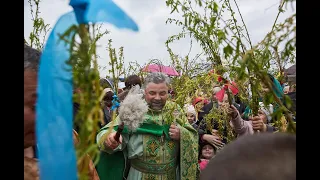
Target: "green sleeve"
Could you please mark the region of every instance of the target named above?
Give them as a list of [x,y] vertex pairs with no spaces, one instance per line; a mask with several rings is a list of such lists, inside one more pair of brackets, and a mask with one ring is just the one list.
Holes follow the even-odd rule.
[[100,150],[108,153],[111,154],[118,151],[123,151],[126,147],[127,144],[129,140],[129,135],[127,134],[121,134],[122,138],[122,144],[121,144],[116,148],[112,150],[106,146],[105,147],[105,142],[109,134],[109,133],[116,132],[113,128],[110,132],[110,127],[115,128],[112,126],[118,126],[119,124],[119,118],[118,116],[115,120],[110,122],[102,128],[100,130],[96,137],[96,139],[98,146]]

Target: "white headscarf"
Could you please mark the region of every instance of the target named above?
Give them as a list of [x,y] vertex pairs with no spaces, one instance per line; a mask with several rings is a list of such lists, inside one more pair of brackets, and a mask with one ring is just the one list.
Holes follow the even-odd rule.
[[186,112],[189,113],[193,114],[195,117],[196,115],[197,114],[195,109],[193,105],[187,104],[186,103],[185,108]]
[[186,104],[184,107],[186,112],[189,113],[193,114],[195,118],[195,120],[192,124],[192,125],[197,122],[198,117],[197,119],[197,113],[193,105],[190,104]]
[[270,107],[268,109],[266,108],[263,102],[259,102],[260,110],[261,110],[265,113],[267,117],[268,122],[269,124],[272,118],[271,116],[273,112],[273,105],[271,104],[267,105]]

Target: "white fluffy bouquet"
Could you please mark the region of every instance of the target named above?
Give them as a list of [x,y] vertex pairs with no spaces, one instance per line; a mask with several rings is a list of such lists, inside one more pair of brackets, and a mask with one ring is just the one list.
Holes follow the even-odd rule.
[[132,87],[129,92],[128,94],[121,104],[119,108],[119,117],[120,121],[124,123],[128,128],[129,130],[134,131],[142,124],[144,120],[144,116],[148,111],[148,106],[144,98],[144,96],[143,92],[140,88],[139,85],[135,85],[137,86]]

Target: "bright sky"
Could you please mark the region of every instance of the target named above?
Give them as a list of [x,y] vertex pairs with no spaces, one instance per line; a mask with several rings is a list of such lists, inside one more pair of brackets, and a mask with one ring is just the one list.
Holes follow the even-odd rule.
[[[108,66],[108,53],[105,49],[109,39],[113,39],[113,47],[119,48],[124,45],[124,53],[125,63],[132,61],[137,61],[141,65],[154,58],[159,59],[165,64],[169,64],[169,55],[165,46],[165,42],[169,36],[179,33],[181,31],[180,27],[171,25],[165,25],[165,21],[170,15],[170,9],[166,7],[165,0],[114,0],[122,9],[136,21],[140,29],[139,33],[126,30],[120,30],[111,25],[107,24],[102,26],[112,32],[99,41],[100,47],[97,52],[100,57],[98,64],[101,66]],[[266,34],[270,31],[277,14],[280,0],[237,0],[241,12],[248,29],[253,45],[263,39]],[[56,22],[61,15],[73,9],[68,5],[69,1],[65,0],[42,0],[40,4],[40,16],[44,19],[45,23],[53,27]],[[33,28],[31,19],[30,10],[27,0],[24,0],[24,35],[27,40],[30,33]],[[171,45],[174,53],[184,56],[189,52],[190,44],[190,39],[185,39]],[[290,5],[286,8],[286,12],[280,15],[278,22],[282,22],[286,18],[293,14],[296,10],[295,3],[293,9]],[[190,55],[194,56],[201,51],[200,45],[194,44]],[[100,76],[104,76],[108,73],[107,70],[102,70]]]

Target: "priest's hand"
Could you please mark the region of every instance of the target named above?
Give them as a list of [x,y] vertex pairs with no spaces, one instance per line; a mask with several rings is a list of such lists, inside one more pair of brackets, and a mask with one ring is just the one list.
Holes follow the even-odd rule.
[[112,132],[114,133],[110,133],[105,142],[105,146],[107,146],[109,148],[114,149],[118,147],[120,143],[121,144],[122,142],[122,135],[120,135],[119,140],[119,142],[115,140],[115,138],[116,132]]
[[171,124],[169,131],[169,135],[171,139],[176,140],[180,140],[180,129],[177,125],[173,124]]

